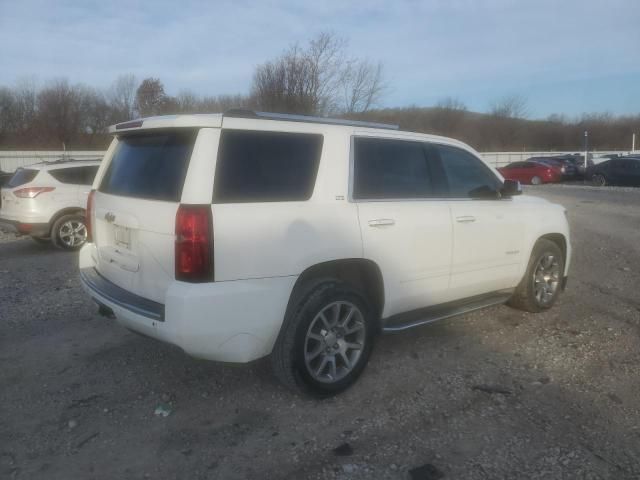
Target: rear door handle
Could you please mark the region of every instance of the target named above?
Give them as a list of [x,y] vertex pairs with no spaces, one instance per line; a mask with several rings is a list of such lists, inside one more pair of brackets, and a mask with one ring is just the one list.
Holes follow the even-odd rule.
[[394,225],[396,220],[392,219],[373,219],[375,220],[370,220],[368,221],[368,225],[372,227],[387,226]]
[[460,217],[456,217],[456,221],[460,223],[471,223],[476,221],[476,218],[473,216],[458,216]]

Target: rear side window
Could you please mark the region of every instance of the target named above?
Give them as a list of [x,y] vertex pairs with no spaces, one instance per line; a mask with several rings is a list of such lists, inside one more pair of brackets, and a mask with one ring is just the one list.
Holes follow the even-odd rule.
[[354,141],[354,155],[353,190],[352,194],[354,199],[384,199],[427,198],[433,195],[433,190],[430,170],[425,151],[426,147],[420,142],[373,138],[357,137]]
[[99,188],[101,192],[122,196],[176,202],[180,201],[184,182],[197,131],[174,131],[132,135],[120,137],[115,152]]
[[300,201],[308,200],[313,193],[322,147],[323,135],[273,132],[231,130],[224,130],[221,136],[215,176],[213,199],[213,203],[234,203]]
[[28,183],[34,180],[40,170],[18,168],[7,184],[8,187],[12,188],[20,186]]
[[439,153],[443,169],[446,175],[449,186],[449,196],[456,198],[497,198],[496,194],[501,187],[500,181],[482,161],[471,154],[461,149],[454,147],[442,145],[437,145],[437,149]]
[[93,166],[73,167],[51,170],[48,173],[62,183],[80,185],[91,185],[99,167],[97,166]]

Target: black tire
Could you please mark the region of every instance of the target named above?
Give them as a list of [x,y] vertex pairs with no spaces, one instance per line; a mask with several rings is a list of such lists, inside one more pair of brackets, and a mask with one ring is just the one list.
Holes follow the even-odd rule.
[[51,239],[50,238],[38,237],[33,237],[32,235],[31,239],[36,243],[42,245],[46,245],[51,243]]
[[544,182],[542,180],[539,176],[535,176],[531,178],[531,184],[534,185],[540,185]]
[[[539,239],[535,244],[524,276],[514,293],[507,303],[512,307],[533,313],[537,313],[550,308],[555,302],[562,288],[562,283],[564,272],[564,265],[565,259],[559,246],[553,241],[546,239]],[[535,275],[540,263],[547,255],[551,255],[557,262],[558,278],[552,295],[542,301],[536,295],[536,286]]]
[[595,186],[605,186],[607,183],[606,177],[604,175],[600,174],[596,174],[592,176],[592,184]]
[[[86,241],[86,228],[84,216],[79,214],[70,214],[68,215],[64,215],[57,220],[54,224],[51,231],[51,240],[56,247],[66,250],[78,250]],[[68,239],[68,226],[69,222],[76,224],[81,224],[84,228],[83,240],[75,239],[72,244]]]
[[[296,305],[291,306],[271,355],[272,367],[277,378],[286,386],[294,390],[301,391],[316,397],[324,397],[331,396],[343,391],[355,383],[363,371],[371,354],[376,328],[376,324],[372,309],[364,297],[356,290],[349,285],[335,280],[322,280],[306,288]],[[338,303],[338,318],[340,318],[340,309],[355,307],[361,314],[357,321],[362,320],[364,334],[361,352],[348,373],[343,372],[344,376],[333,381],[329,380],[319,381],[310,370],[305,359],[305,352],[309,342],[307,336],[321,312]],[[318,342],[318,347],[321,352],[328,345]],[[346,371],[347,367],[344,363],[341,368]],[[324,352],[318,356],[325,357]],[[345,342],[348,336],[344,334]]]

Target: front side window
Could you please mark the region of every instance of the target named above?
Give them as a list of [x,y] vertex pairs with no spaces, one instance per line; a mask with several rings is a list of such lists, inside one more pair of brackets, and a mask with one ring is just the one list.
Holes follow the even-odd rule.
[[300,201],[308,200],[313,193],[323,142],[323,135],[277,132],[233,130],[222,130],[215,174],[213,203],[238,203]]
[[377,138],[359,137],[354,139],[353,190],[352,194],[354,199],[404,199],[427,198],[433,196],[432,178],[425,149],[422,143],[418,142]]
[[449,187],[449,196],[455,198],[497,198],[497,193],[501,187],[501,183],[498,179],[484,163],[473,155],[459,148],[443,145],[437,145],[437,149],[440,155],[441,163],[447,179]]

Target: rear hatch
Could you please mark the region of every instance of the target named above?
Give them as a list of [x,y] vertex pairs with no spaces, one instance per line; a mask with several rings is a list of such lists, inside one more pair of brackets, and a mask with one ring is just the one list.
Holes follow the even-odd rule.
[[175,220],[197,131],[190,129],[144,132],[120,136],[112,157],[95,193],[94,206],[93,240],[98,250],[97,269],[100,274],[117,285],[142,297],[163,303],[164,295],[169,283],[174,277],[174,256]]
[[21,187],[28,186],[36,179],[40,170],[33,168],[18,168],[7,184],[0,189],[0,206],[1,208],[0,215],[8,218],[13,219],[26,211],[30,211],[32,202],[30,198],[21,198],[16,196],[13,192]]

